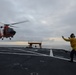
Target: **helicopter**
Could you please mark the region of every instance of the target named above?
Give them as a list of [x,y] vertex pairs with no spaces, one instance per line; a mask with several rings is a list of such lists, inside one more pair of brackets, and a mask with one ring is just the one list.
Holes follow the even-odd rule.
[[4,25],[5,26],[0,26],[0,39],[4,40],[2,39],[7,38],[9,38],[11,41],[11,37],[12,39],[16,33],[16,31],[11,27],[15,27],[11,25],[13,25],[22,23],[27,22],[29,21],[27,20],[25,21],[18,22],[9,24],[0,23]]

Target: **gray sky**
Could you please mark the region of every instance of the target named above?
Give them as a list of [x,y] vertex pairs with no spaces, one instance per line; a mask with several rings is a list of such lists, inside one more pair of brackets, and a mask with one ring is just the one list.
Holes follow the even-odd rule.
[[75,33],[76,36],[76,20],[75,22],[76,18],[76,0],[0,0],[0,22],[5,23],[10,23],[22,21],[27,20],[29,20],[29,22],[16,25],[16,27],[17,27],[19,28],[14,28],[16,31],[17,32],[13,39],[12,39],[10,43],[10,40],[5,38],[5,40],[0,40],[1,44],[7,44],[8,41],[8,44],[26,44],[27,41],[42,41],[44,45],[51,45],[49,46],[56,45],[60,45],[69,44],[65,42],[61,37],[62,35],[66,37],[70,37],[68,36],[72,33]]

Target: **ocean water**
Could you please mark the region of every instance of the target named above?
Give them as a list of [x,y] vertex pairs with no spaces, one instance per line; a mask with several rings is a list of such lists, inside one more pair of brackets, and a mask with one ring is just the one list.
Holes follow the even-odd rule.
[[43,48],[47,48],[54,49],[65,49],[63,50],[71,51],[71,49],[72,49],[70,45],[54,45],[50,46],[46,45],[48,46],[43,46]]

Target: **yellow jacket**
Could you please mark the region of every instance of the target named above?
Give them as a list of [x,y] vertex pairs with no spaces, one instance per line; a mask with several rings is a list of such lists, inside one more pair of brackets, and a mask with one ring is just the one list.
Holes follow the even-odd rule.
[[71,45],[72,49],[76,50],[76,38],[67,38],[69,39],[63,38],[65,41],[69,41]]

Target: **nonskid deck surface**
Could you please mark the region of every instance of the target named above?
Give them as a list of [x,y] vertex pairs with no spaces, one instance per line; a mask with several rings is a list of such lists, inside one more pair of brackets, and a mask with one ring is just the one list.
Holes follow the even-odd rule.
[[54,49],[40,49],[34,48],[36,49],[32,48],[19,48],[5,47],[7,48],[3,47],[1,48],[0,49],[0,75],[65,75],[63,74],[70,75],[75,75],[76,73],[76,65],[75,61],[74,63],[71,63],[65,60],[69,60],[69,56],[70,52],[64,50]]

